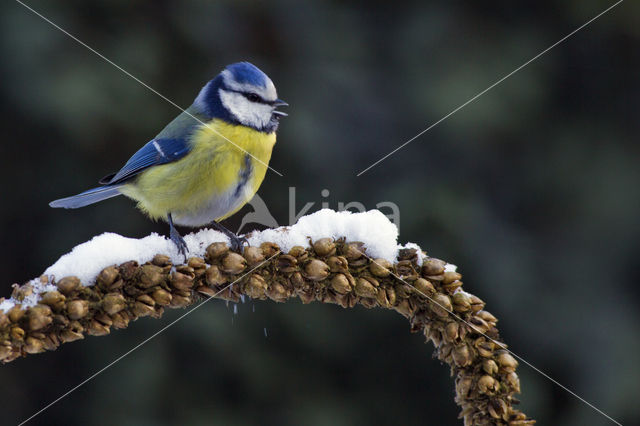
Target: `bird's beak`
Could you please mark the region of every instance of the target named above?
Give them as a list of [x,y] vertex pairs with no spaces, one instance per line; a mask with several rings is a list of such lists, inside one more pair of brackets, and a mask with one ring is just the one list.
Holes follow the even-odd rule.
[[277,107],[284,106],[288,106],[290,105],[286,102],[280,99],[276,99],[272,104],[272,106]]

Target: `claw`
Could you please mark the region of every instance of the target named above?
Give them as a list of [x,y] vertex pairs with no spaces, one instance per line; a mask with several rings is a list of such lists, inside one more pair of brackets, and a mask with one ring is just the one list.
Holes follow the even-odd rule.
[[177,248],[179,253],[183,255],[186,262],[187,256],[187,252],[188,252],[186,243],[180,234],[174,228],[170,232],[170,239],[173,241]]
[[168,215],[168,220],[170,227],[170,239],[173,241],[177,248],[179,253],[183,255],[185,261],[186,263],[188,250],[187,245],[183,238],[179,233],[174,226],[171,214],[170,212]]
[[221,224],[215,221],[210,224],[223,233],[229,238],[230,242],[230,246],[232,250],[243,254],[244,247],[244,243],[248,245],[248,240],[244,237],[239,236],[225,227]]
[[229,236],[230,240],[231,249],[238,252],[243,253],[244,249],[244,244],[249,245],[248,241],[245,237],[237,236],[233,235],[235,236]]

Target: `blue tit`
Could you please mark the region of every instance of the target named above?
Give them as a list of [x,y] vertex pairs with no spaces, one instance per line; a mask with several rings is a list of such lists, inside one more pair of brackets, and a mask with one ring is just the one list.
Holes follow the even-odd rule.
[[56,208],[80,208],[122,194],[138,202],[136,206],[152,219],[165,219],[170,227],[170,237],[185,258],[188,246],[173,225],[192,227],[211,225],[227,235],[234,249],[241,250],[246,241],[224,227],[219,222],[235,213],[254,196],[264,179],[275,142],[279,119],[287,114],[276,109],[288,103],[278,99],[275,86],[269,77],[255,66],[247,62],[240,62],[228,66],[202,88],[191,106],[172,121],[154,138],[137,151],[117,173],[110,174],[99,181],[100,186],[70,197],[52,201],[49,206]]

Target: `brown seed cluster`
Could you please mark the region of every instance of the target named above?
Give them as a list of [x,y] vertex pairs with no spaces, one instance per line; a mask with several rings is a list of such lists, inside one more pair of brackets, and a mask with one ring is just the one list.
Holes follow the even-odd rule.
[[[77,277],[65,277],[54,283],[58,290],[44,293],[37,305],[24,309],[17,305],[6,313],[0,313],[0,361],[5,363],[26,355],[55,349],[62,343],[83,339],[85,335],[104,336],[113,328],[126,328],[130,321],[146,316],[160,317],[165,307],[176,308],[189,306],[202,297],[214,297],[236,302],[244,295],[256,299],[270,299],[280,303],[297,296],[305,303],[317,301],[351,307],[359,303],[369,308],[379,307],[395,310],[410,320],[411,332],[421,332],[435,345],[437,358],[448,364],[455,379],[456,401],[462,409],[460,416],[466,425],[529,425],[535,422],[513,406],[519,402],[513,395],[520,392],[520,383],[515,371],[518,364],[501,341],[496,327],[497,319],[485,310],[483,300],[461,290],[461,274],[445,270],[446,262],[427,257],[419,267],[416,249],[402,249],[397,263],[368,257],[362,243],[324,238],[311,243],[310,249],[297,246],[283,254],[274,243],[264,243],[259,247],[246,247],[242,255],[232,251],[223,243],[213,243],[207,249],[204,259],[193,257],[185,264],[173,265],[167,256],[157,254],[152,261],[142,265],[132,262],[106,268],[99,273],[94,286],[83,286]],[[19,300],[34,291],[28,283],[14,288],[13,297]]]

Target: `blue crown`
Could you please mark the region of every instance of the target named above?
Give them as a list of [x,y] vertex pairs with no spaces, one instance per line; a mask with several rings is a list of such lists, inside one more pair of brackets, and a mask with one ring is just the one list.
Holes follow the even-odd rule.
[[266,87],[268,79],[267,75],[254,65],[248,62],[239,62],[227,66],[226,69],[230,71],[233,76],[233,78],[237,83],[244,84],[249,84],[257,86]]

